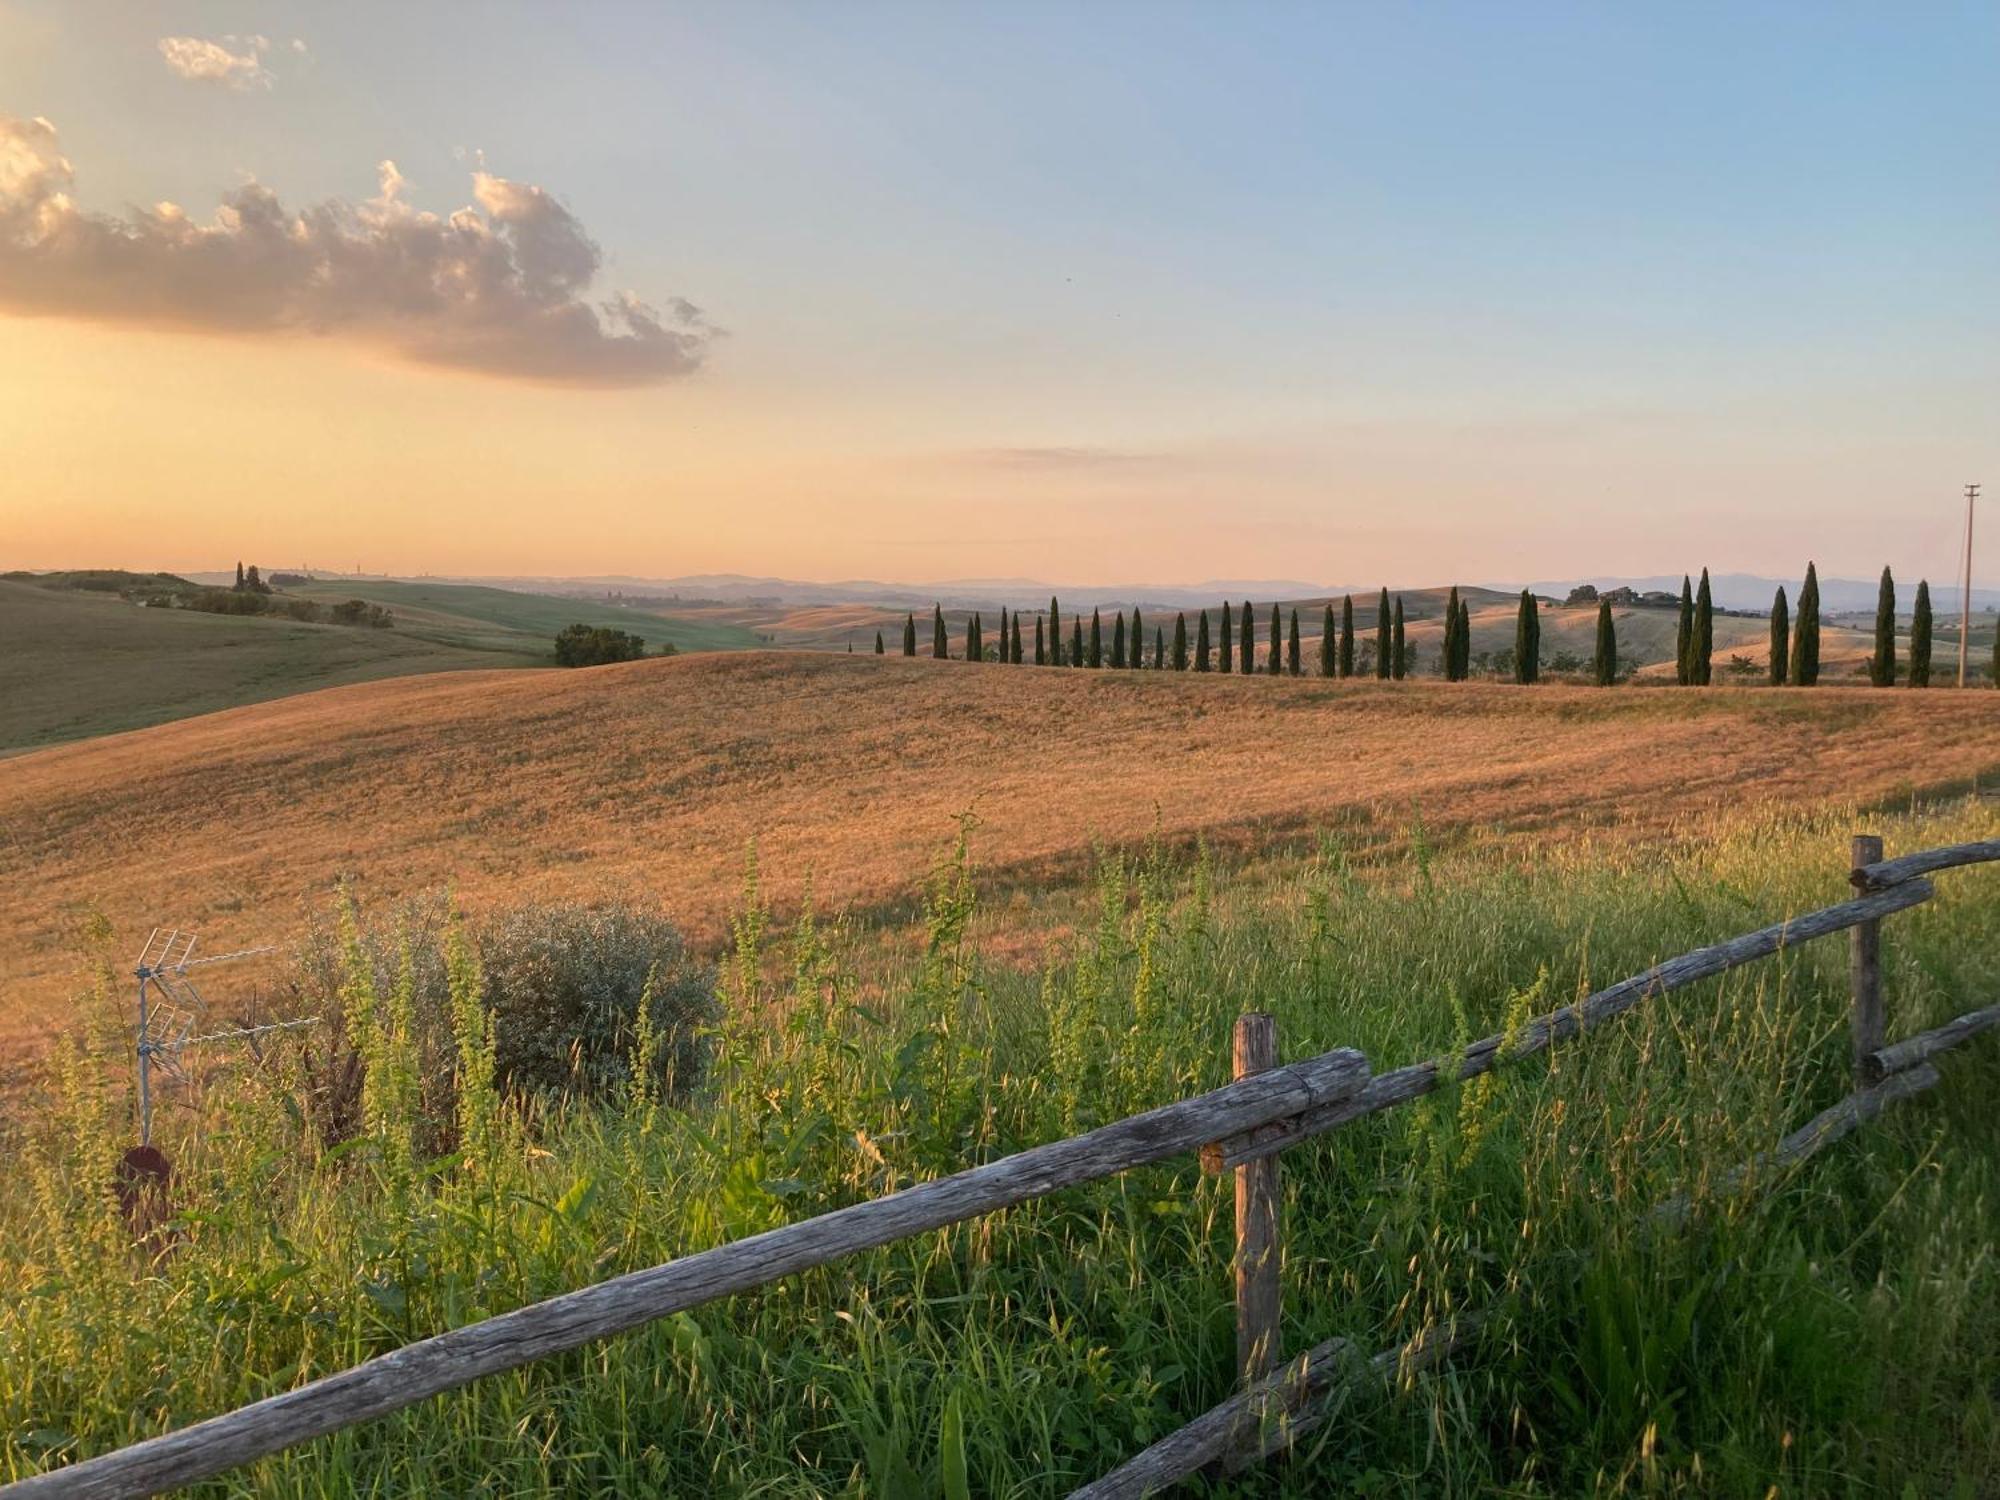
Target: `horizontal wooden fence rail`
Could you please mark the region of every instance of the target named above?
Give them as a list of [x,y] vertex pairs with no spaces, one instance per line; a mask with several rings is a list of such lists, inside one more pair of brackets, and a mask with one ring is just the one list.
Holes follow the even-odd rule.
[[1987,840],[1942,847],[1888,860],[1882,860],[1858,866],[1851,872],[1850,881],[1863,891],[1882,890],[1923,874],[1976,863],[2000,861],[2000,840]]
[[[1368,1358],[1338,1338],[1278,1367],[1277,1275],[1282,1253],[1274,1156],[1293,1144],[1578,1037],[1650,998],[1844,929],[1857,932],[1852,976],[1857,1089],[1765,1154],[1720,1179],[1727,1190],[1754,1174],[1776,1175],[1938,1080],[1929,1060],[2000,1023],[1996,1004],[1897,1043],[1883,1043],[1875,928],[1881,918],[1931,899],[1930,871],[2000,859],[2000,841],[1965,844],[1882,861],[1878,845],[1857,840],[1851,879],[1864,895],[1673,959],[1451,1055],[1371,1077],[1367,1058],[1348,1048],[1280,1066],[1270,1017],[1246,1015],[1238,1025],[1235,1080],[1215,1090],[946,1177],[589,1286],[430,1337],[189,1427],[0,1487],[0,1498],[142,1496],[189,1484],[303,1442],[392,1413],[466,1384],[794,1274],[1057,1191],[1198,1150],[1207,1170],[1237,1173],[1239,1393],[1078,1493],[1093,1499],[1151,1493],[1217,1462],[1244,1464],[1280,1450],[1328,1416],[1328,1406],[1358,1375],[1409,1372],[1442,1359],[1472,1334],[1473,1319]],[[1657,1210],[1667,1220],[1687,1214],[1686,1198]]]
[[1477,1329],[1469,1320],[1428,1332],[1403,1345],[1369,1356],[1346,1338],[1334,1338],[1316,1346],[1179,1429],[1163,1437],[1113,1471],[1071,1493],[1069,1500],[1139,1500],[1206,1468],[1248,1462],[1288,1446],[1331,1415],[1328,1398],[1364,1379],[1382,1379],[1427,1369],[1464,1344]]
[[1938,1027],[1884,1047],[1868,1055],[1864,1062],[1864,1071],[1877,1079],[1902,1072],[2000,1023],[2000,1004],[1995,1004],[1960,1016]]

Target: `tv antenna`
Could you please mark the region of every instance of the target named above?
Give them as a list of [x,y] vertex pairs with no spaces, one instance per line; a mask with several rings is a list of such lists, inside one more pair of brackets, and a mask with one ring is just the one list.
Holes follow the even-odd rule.
[[137,1029],[135,1038],[141,1147],[149,1147],[152,1118],[152,1075],[155,1070],[184,1083],[187,1077],[184,1055],[190,1047],[219,1042],[241,1040],[315,1024],[318,1016],[204,1031],[208,1008],[188,970],[276,952],[273,946],[245,949],[198,959],[193,957],[198,938],[194,931],[155,928],[142,948],[133,969],[137,982]]

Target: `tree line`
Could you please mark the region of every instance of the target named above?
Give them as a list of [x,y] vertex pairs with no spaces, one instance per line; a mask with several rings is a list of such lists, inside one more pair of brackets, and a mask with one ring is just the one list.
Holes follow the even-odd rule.
[[[1271,605],[1260,662],[1258,615],[1250,601],[1220,606],[1214,632],[1209,610],[1196,611],[1191,633],[1186,611],[1152,627],[1150,642],[1141,609],[1114,612],[1108,628],[1100,608],[1070,615],[1066,632],[1059,598],[1051,597],[1047,611],[1033,613],[1031,650],[1024,634],[1023,612],[1001,609],[998,630],[989,641],[981,611],[974,611],[963,626],[962,659],[1069,668],[1143,669],[1161,670],[1303,676],[1299,609]],[[1383,588],[1378,596],[1373,629],[1357,630],[1352,595],[1324,604],[1317,655],[1318,677],[1400,680],[1416,673],[1417,651],[1407,641],[1404,599]],[[1784,588],[1777,589],[1771,612],[1767,679],[1772,686],[1815,686],[1820,676],[1820,597],[1815,564],[1809,562],[1794,614]],[[1713,676],[1714,608],[1709,571],[1703,567],[1698,584],[1685,574],[1679,596],[1675,649],[1676,682],[1684,686],[1708,686]],[[1499,654],[1501,673],[1524,685],[1540,681],[1542,669],[1540,600],[1523,588],[1517,603],[1513,649]],[[1468,680],[1473,670],[1469,604],[1454,585],[1447,595],[1437,673],[1449,681]],[[1883,569],[1870,678],[1879,687],[1897,682],[1894,584],[1888,568]],[[1904,681],[1918,687],[1930,685],[1933,621],[1928,583],[1918,584]],[[1600,597],[1589,674],[1598,686],[1622,681],[1612,601]],[[929,655],[950,660],[951,643],[941,604],[933,604]],[[919,623],[911,612],[903,626],[901,655],[919,656]],[[1996,632],[1993,679],[2000,686],[2000,632]],[[887,655],[887,642],[877,631],[874,653]]]
[[[1101,608],[1092,609],[1087,628],[1080,612],[1071,616],[1066,638],[1059,599],[1052,597],[1047,614],[1034,614],[1032,652],[1022,632],[1022,611],[1001,610],[997,635],[988,643],[982,613],[976,610],[965,623],[962,654],[965,660],[1080,668],[1141,669],[1148,665],[1147,627],[1141,609],[1114,612],[1108,629]],[[1305,672],[1298,610],[1271,606],[1265,638],[1269,644],[1260,661],[1258,645],[1259,620],[1252,602],[1245,600],[1239,611],[1227,602],[1219,609],[1219,633],[1212,635],[1208,610],[1198,611],[1191,641],[1186,611],[1176,614],[1170,641],[1164,625],[1153,626],[1150,644],[1151,669],[1161,670],[1302,676]],[[1404,678],[1414,669],[1415,651],[1407,643],[1403,600],[1381,591],[1372,638],[1362,643],[1362,668],[1383,680]],[[1319,676],[1356,676],[1356,630],[1351,597],[1345,600],[1339,622],[1329,601],[1325,607],[1319,646]],[[941,604],[934,604],[929,655],[950,660],[951,644]],[[903,627],[902,655],[919,656],[919,630],[913,613]],[[887,654],[884,636],[876,633],[875,654]]]

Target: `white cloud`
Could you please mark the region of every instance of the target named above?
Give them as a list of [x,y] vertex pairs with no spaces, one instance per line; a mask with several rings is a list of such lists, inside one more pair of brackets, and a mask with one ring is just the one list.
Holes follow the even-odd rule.
[[625,291],[595,302],[587,296],[603,256],[576,218],[544,189],[479,171],[472,179],[476,204],[440,216],[407,203],[407,183],[392,161],[378,164],[379,196],[357,205],[333,199],[290,213],[269,188],[253,182],[224,194],[212,222],[201,224],[171,202],[117,216],[84,211],[72,198],[74,174],[49,120],[0,117],[0,310],[238,334],[320,333],[387,350],[405,359],[517,379],[580,385],[629,386],[665,381],[698,368],[718,333],[693,304],[675,296],[660,309]]
[[274,78],[261,59],[271,46],[267,37],[256,35],[244,37],[226,36],[217,41],[180,35],[160,39],[156,46],[169,69],[187,81],[241,90],[271,88]]

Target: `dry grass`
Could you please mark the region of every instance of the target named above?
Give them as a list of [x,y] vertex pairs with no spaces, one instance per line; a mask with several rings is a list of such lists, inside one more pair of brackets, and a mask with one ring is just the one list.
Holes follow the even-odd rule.
[[859,907],[899,900],[966,808],[982,820],[976,847],[989,875],[1044,882],[1077,869],[1096,843],[1203,837],[1231,852],[1268,850],[1319,824],[1339,827],[1357,849],[1402,843],[1419,819],[1428,833],[1528,841],[1658,837],[1714,811],[1842,798],[1863,801],[1992,772],[2000,761],[1992,698],[1976,693],[1613,690],[1061,672],[813,654],[746,653],[652,661],[582,672],[469,671],[333,689],[0,761],[1,1026],[30,1035],[58,1023],[74,970],[70,937],[81,914],[102,912],[121,955],[162,919],[201,929],[209,949],[288,940],[343,875],[380,897],[451,884],[469,906],[623,890],[652,896],[701,936],[713,936],[735,895],[747,841],[755,837],[780,902],[810,873],[823,901]]

